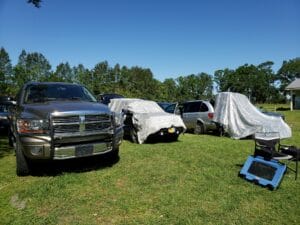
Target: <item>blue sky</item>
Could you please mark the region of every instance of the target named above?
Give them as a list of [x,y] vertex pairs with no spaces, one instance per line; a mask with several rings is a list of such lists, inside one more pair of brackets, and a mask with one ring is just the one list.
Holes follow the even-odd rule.
[[246,63],[257,65],[269,59],[275,63],[273,68],[276,72],[284,60],[292,59],[300,56],[300,0],[189,0],[89,0],[85,1],[59,0],[43,0],[42,7],[38,9],[26,3],[28,0],[0,0],[0,43],[8,52],[12,61],[13,65],[17,63],[18,57],[23,48],[28,52],[40,52],[48,59],[54,71],[59,62],[68,62],[73,66],[81,63],[90,69],[94,67],[96,63],[107,60],[112,67],[117,63],[128,66],[139,66],[151,69],[155,78],[162,81],[166,78],[175,78],[181,75],[186,75],[204,72],[212,75],[216,69],[230,68],[234,69]]

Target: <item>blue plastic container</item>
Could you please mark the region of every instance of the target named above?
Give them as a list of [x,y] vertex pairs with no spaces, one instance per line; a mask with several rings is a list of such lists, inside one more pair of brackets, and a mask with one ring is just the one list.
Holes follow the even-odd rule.
[[276,160],[264,160],[264,158],[259,156],[253,157],[254,156],[249,156],[239,174],[239,175],[247,180],[258,184],[262,186],[270,188],[272,190],[278,188],[280,183],[287,168],[285,164],[283,164]]

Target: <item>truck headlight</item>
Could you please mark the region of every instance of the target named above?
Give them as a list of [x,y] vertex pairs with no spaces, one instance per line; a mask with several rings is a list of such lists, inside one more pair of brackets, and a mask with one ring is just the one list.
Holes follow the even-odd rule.
[[114,113],[113,118],[114,116],[114,122],[117,127],[120,126],[124,125],[123,124],[123,114],[121,113]]
[[17,131],[20,133],[27,133],[39,134],[46,133],[49,127],[49,123],[47,121],[43,120],[36,120],[24,119],[20,119],[18,120],[17,121]]

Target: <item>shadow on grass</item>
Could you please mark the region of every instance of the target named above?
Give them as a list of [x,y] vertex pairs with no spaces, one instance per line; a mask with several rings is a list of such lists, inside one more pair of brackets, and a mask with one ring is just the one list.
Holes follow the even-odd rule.
[[290,107],[279,107],[275,109],[277,110],[275,111],[290,111]]
[[12,148],[8,146],[8,138],[6,134],[1,131],[0,134],[0,158],[1,158],[5,156],[13,153],[14,152]]
[[117,163],[121,159],[118,157],[112,157],[109,155],[99,155],[101,156],[96,156],[83,158],[63,160],[59,161],[44,161],[36,162],[31,165],[32,169],[30,175],[35,176],[57,176],[61,175],[65,173],[80,173],[99,170],[104,168],[111,167]]
[[[111,167],[119,161],[119,157],[114,157],[108,154],[104,154],[106,155],[102,155],[90,157],[76,159],[72,159],[57,161],[38,161],[32,164],[32,171],[29,175],[36,176],[55,176],[60,175],[64,173],[79,173],[89,171],[97,170],[109,167]],[[7,155],[14,154],[14,149],[8,145],[8,138],[6,132],[0,131],[0,159]]]
[[235,164],[236,167],[242,168],[244,165],[245,164]]
[[177,140],[178,142],[177,137],[172,137],[166,138],[162,136],[152,136],[150,135],[145,142],[145,144],[151,144],[162,143],[166,143],[177,142]]

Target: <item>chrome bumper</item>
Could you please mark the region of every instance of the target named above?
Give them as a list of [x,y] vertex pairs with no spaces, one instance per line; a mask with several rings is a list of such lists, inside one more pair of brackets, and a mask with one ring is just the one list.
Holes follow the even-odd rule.
[[113,136],[112,140],[108,141],[101,141],[101,140],[83,144],[77,143],[79,144],[73,144],[71,143],[67,145],[55,146],[51,146],[51,138],[48,136],[24,136],[20,137],[20,142],[22,146],[21,146],[26,156],[31,159],[48,159],[59,160],[84,157],[103,154],[107,153],[113,150],[118,147],[121,143],[123,138],[123,128],[117,128]]
[[103,154],[109,152],[113,150],[112,145],[111,143],[107,143],[102,143],[88,144],[72,146],[64,147],[56,147],[54,150],[54,154],[53,159],[56,160],[74,158],[90,156],[95,155]]

